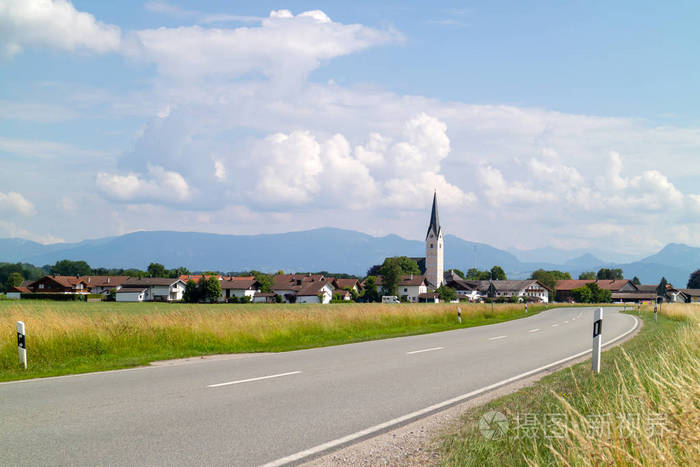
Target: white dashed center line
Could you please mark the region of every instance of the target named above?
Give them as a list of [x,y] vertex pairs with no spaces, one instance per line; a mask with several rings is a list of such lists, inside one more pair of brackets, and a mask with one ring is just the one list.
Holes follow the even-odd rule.
[[489,338],[489,340],[495,340],[504,338],[508,337],[505,335],[501,335],[503,336],[498,336]]
[[298,374],[302,371],[294,371],[290,372],[265,376],[234,381],[209,385],[206,387],[212,388],[231,385],[262,380],[274,378],[291,375]]
[[552,324],[552,327],[556,327],[559,325],[557,324]]
[[540,331],[540,329],[538,328],[534,328],[536,329],[532,329],[527,332],[530,332],[531,333]]
[[434,347],[436,348],[431,348],[413,351],[407,352],[405,353],[409,354],[415,354],[420,353],[427,352],[444,349],[444,347]]

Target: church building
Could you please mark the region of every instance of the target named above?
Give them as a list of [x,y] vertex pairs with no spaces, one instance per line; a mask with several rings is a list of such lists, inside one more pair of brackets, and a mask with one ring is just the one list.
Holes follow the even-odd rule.
[[426,259],[425,263],[426,267],[426,278],[430,285],[434,288],[440,287],[444,282],[444,250],[443,233],[439,221],[437,198],[436,192],[434,194],[430,222],[426,236]]

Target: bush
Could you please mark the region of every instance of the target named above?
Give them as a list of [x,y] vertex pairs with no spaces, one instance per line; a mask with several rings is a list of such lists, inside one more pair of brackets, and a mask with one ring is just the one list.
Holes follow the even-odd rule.
[[234,295],[230,297],[229,297],[227,301],[229,303],[239,303],[238,297]]

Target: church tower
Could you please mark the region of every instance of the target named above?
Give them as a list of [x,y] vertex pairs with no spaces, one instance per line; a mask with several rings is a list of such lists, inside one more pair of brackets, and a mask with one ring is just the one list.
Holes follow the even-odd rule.
[[426,277],[431,286],[438,287],[442,285],[444,281],[444,248],[443,235],[439,221],[436,192],[434,195],[429,225],[426,237]]

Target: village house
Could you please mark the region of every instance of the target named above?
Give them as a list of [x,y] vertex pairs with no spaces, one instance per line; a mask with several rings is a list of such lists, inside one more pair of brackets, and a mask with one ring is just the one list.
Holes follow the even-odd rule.
[[[411,302],[419,302],[419,294],[427,293],[429,284],[425,275],[404,275],[398,281],[397,286],[398,296],[403,300]],[[380,296],[383,292],[383,288],[384,284],[382,276],[376,276],[375,285]]]
[[88,289],[91,294],[97,294],[106,295],[113,290],[119,290],[124,282],[129,279],[129,276],[82,276],[79,278],[87,284]]
[[79,277],[73,276],[47,275],[28,285],[27,288],[33,293],[48,293],[71,294],[89,294],[89,289],[87,281]]
[[273,277],[273,291],[278,295],[282,297],[285,303],[329,303],[335,289],[333,285],[334,278],[327,278],[320,274],[278,274]]
[[220,301],[227,301],[233,297],[240,299],[244,297],[249,297],[252,301],[254,296],[260,291],[260,283],[256,280],[254,276],[242,276],[240,277],[231,277],[223,278],[219,281],[222,291]]
[[492,298],[496,298],[503,297],[507,298],[516,297],[522,301],[531,301],[545,303],[549,303],[549,289],[538,280],[529,279],[527,280],[498,280],[490,281],[488,296]]
[[177,301],[182,300],[186,284],[180,278],[129,278],[116,293],[116,300],[120,302],[163,301]]

